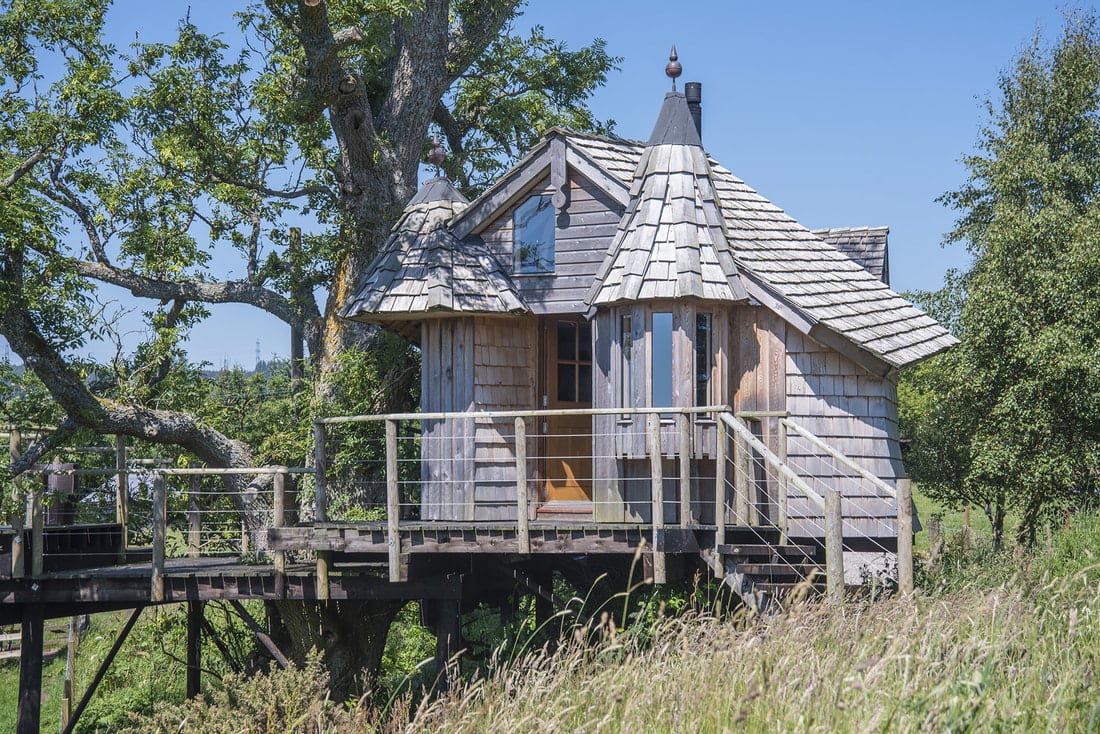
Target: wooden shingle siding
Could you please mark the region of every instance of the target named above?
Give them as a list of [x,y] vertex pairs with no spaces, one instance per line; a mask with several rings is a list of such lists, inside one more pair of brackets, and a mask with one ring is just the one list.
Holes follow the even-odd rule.
[[[905,476],[897,436],[897,407],[896,384],[892,379],[873,376],[849,360],[792,329],[787,332],[787,407],[792,419],[890,485]],[[896,533],[896,504],[890,497],[883,497],[867,482],[853,478],[852,473],[792,433],[788,440],[788,457],[793,469],[817,491],[843,487],[842,513],[853,535],[876,537],[890,536]],[[821,536],[823,521],[820,510],[802,498],[791,495],[791,535]]]
[[[473,383],[475,410],[530,410],[535,408],[537,379],[536,358],[537,322],[532,315],[514,319],[492,318],[477,318],[474,339],[474,366]],[[476,464],[474,510],[474,520],[516,520],[516,483],[514,440],[515,427],[513,418],[499,419],[476,418],[473,451]],[[534,507],[536,494],[534,437],[537,433],[534,421],[529,421],[527,450],[530,506]]]
[[[517,291],[534,313],[584,313],[588,307],[583,301],[615,233],[623,208],[572,168],[569,172],[567,206],[556,218],[555,241],[555,268],[552,274],[514,274],[513,239],[513,213],[526,198],[503,210],[481,230],[481,238],[489,252],[510,273]],[[527,195],[554,193],[547,175],[537,180]]]
[[890,285],[888,249],[889,227],[849,227],[812,230],[813,233],[839,250],[885,284]]

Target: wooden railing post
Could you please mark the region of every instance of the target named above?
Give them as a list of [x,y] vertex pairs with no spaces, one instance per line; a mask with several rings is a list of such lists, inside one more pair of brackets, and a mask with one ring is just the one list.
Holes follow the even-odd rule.
[[29,505],[27,509],[28,516],[27,521],[31,530],[31,577],[36,578],[42,575],[44,562],[44,549],[43,545],[44,527],[44,518],[42,496],[48,478],[48,474],[43,474],[41,483],[33,483],[29,499]]
[[659,414],[651,412],[648,416],[648,428],[650,448],[652,523],[653,551],[652,549],[654,583],[661,584],[667,583],[665,556],[663,552],[659,552],[657,547],[658,537],[662,535],[664,527],[663,483],[660,422]]
[[386,436],[385,440],[386,462],[387,531],[388,559],[390,581],[401,581],[401,571],[400,554],[401,550],[399,486],[397,444],[397,420],[386,420]]
[[197,558],[201,555],[201,491],[202,477],[198,475],[192,475],[189,479],[188,508],[188,552],[190,557]]
[[327,518],[327,508],[328,502],[326,476],[325,432],[324,423],[314,422],[314,464],[315,486],[315,507],[314,518],[315,522],[325,522]]
[[[273,478],[273,511],[272,528],[281,528],[285,526],[287,481],[288,471],[287,467],[279,466]],[[286,558],[284,550],[275,550],[273,559],[274,573],[279,574],[285,574]]]
[[116,434],[115,439],[116,496],[116,521],[121,527],[121,542],[119,552],[119,562],[125,562],[128,542],[129,488],[129,478],[127,470],[128,454],[126,437],[120,434]]
[[[25,574],[24,533],[24,518],[16,516],[12,519],[13,539],[11,550],[12,560],[11,574],[12,578],[23,578]],[[13,426],[9,434],[9,444],[10,460],[13,464],[21,455],[21,431]],[[20,480],[15,480],[18,489]]]
[[841,494],[836,489],[825,492],[825,537],[827,596],[830,601],[842,603],[844,595],[843,540],[843,521],[841,511]]
[[733,442],[734,484],[736,524],[746,526],[753,524],[750,514],[749,489],[749,478],[746,466],[751,464],[746,460],[747,455],[751,456],[751,449],[740,436],[734,435]]
[[[789,496],[787,479],[783,472],[777,472],[777,496],[778,525],[780,532],[780,545],[787,545],[789,536]],[[787,466],[788,454],[788,434],[786,424],[780,419],[777,423],[778,431],[778,449],[777,453],[782,464]]]
[[715,489],[715,502],[716,546],[725,544],[726,512],[726,445],[727,437],[725,425],[721,420],[716,420],[715,424],[716,436],[716,449],[715,456],[716,466]]
[[907,478],[897,480],[897,547],[899,592],[904,595],[912,593],[914,586],[913,547],[912,494],[911,480]]
[[151,584],[151,601],[160,603],[165,597],[165,585],[164,581],[165,563],[165,545],[167,525],[167,482],[164,473],[155,472],[153,482],[153,491],[152,518],[153,534]]
[[682,412],[679,416],[679,481],[680,503],[680,528],[688,528],[694,521],[692,514],[690,469],[692,452],[691,445],[691,418],[689,414]]
[[514,421],[516,486],[517,498],[517,533],[520,553],[525,554],[531,553],[531,548],[529,526],[529,503],[527,481],[526,421],[524,417],[518,415]]

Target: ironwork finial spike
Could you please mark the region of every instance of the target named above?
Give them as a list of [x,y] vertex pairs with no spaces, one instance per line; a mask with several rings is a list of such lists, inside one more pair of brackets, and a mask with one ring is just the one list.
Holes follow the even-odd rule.
[[665,73],[672,81],[672,90],[676,92],[676,79],[682,74],[682,65],[679,63],[677,51],[673,43],[669,58],[669,62],[666,66]]

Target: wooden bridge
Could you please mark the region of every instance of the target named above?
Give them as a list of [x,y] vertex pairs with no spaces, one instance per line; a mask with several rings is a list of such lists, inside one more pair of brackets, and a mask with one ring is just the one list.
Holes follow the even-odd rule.
[[[327,418],[315,422],[314,466],[229,469],[140,468],[127,462],[121,442],[115,469],[37,468],[35,478],[20,480],[28,501],[24,526],[0,531],[0,624],[21,624],[20,731],[38,731],[44,620],[133,608],[172,603],[188,603],[188,693],[197,693],[203,602],[213,600],[324,601],[338,599],[395,599],[427,601],[443,661],[459,649],[462,605],[497,601],[518,587],[549,602],[552,573],[576,580],[611,569],[621,573],[637,560],[645,577],[659,584],[708,568],[750,604],[765,610],[784,588],[824,569],[829,597],[844,595],[844,557],[858,551],[897,554],[900,588],[911,589],[911,502],[905,480],[894,488],[781,414],[734,415],[722,405],[709,408],[448,413]],[[96,522],[55,528],[44,524],[43,497],[48,476],[82,476],[114,491],[113,516]],[[546,452],[547,446],[560,446],[542,429],[560,412],[591,428],[578,443],[594,449],[579,456]],[[429,443],[458,425],[478,447],[471,457],[451,456],[447,474],[425,461]],[[565,504],[547,502],[546,477],[563,475],[557,462],[589,499]],[[464,519],[430,519],[441,497],[460,503]],[[230,474],[265,478],[233,497],[222,481]],[[857,515],[870,499],[894,507],[894,517]],[[247,619],[275,660],[286,660],[257,622]],[[70,731],[112,659],[111,655],[70,719]],[[617,435],[601,436],[595,427],[610,416]],[[616,503],[609,522],[599,504]],[[575,466],[588,466],[588,474],[568,473]],[[624,440],[627,427],[642,438]]]

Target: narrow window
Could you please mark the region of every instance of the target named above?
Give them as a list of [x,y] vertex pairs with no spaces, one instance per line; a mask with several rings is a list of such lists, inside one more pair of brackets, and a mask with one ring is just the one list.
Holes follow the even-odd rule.
[[553,272],[555,255],[555,228],[554,211],[551,201],[551,195],[533,195],[515,209],[513,220],[514,268],[516,273],[536,273]]
[[710,389],[713,353],[712,328],[712,315],[708,313],[696,313],[695,345],[695,405],[704,406],[711,404],[712,395]]
[[587,322],[558,321],[556,330],[557,350],[556,377],[556,400],[560,403],[578,403],[589,406],[592,401],[592,336],[591,325]]
[[631,362],[633,346],[632,339],[632,315],[620,315],[620,336],[619,341],[621,350],[620,365],[620,407],[634,407],[632,395],[632,375]]
[[672,398],[672,372],[673,352],[672,347],[673,325],[672,312],[653,312],[651,330],[651,390],[650,394],[652,407],[671,407],[673,403]]

